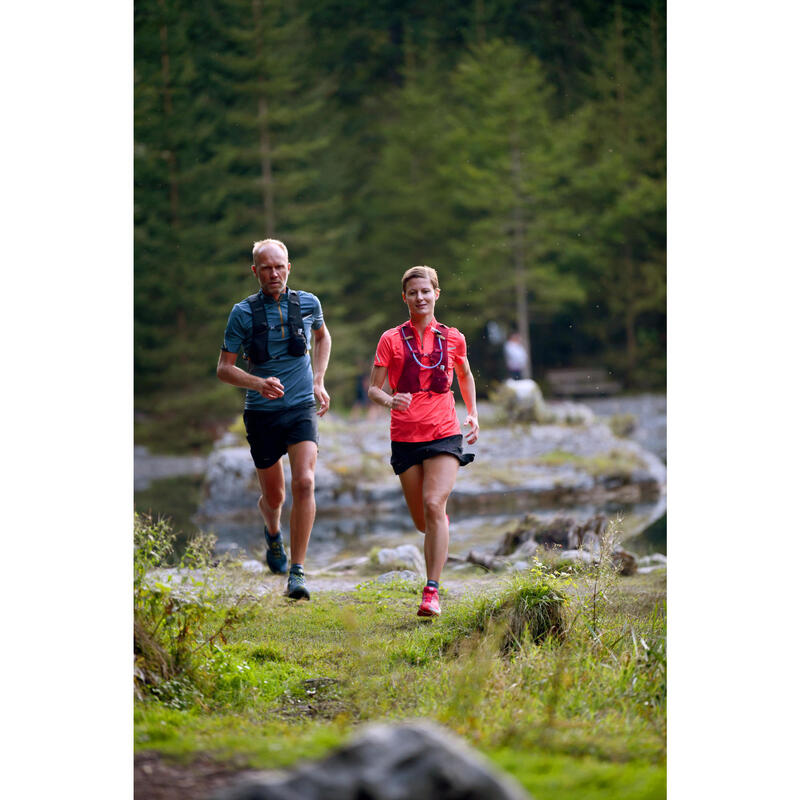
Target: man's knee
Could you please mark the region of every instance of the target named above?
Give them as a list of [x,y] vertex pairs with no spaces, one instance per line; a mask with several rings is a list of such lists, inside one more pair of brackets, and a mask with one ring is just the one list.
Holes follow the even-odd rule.
[[271,510],[277,510],[282,506],[285,499],[285,489],[283,487],[271,489],[263,490],[258,502],[259,506],[265,506]]
[[304,470],[298,474],[292,476],[292,491],[293,497],[313,496],[315,485],[314,474],[312,470]]

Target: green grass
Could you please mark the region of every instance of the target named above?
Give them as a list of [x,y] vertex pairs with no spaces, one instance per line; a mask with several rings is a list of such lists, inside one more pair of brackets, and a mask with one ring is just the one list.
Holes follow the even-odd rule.
[[560,450],[556,450],[538,457],[535,462],[544,466],[555,466],[570,465],[583,470],[594,476],[599,476],[613,474],[619,474],[629,477],[634,470],[643,466],[639,459],[630,452],[618,450],[612,450],[605,454],[587,457]]
[[[259,600],[221,637],[203,651],[197,669],[203,688],[185,708],[172,708],[146,691],[135,707],[135,746],[185,760],[201,752],[262,768],[288,766],[300,759],[320,757],[366,721],[428,717],[451,729],[511,774],[538,799],[651,798],[665,797],[665,724],[666,690],[664,574],[653,574],[622,579],[607,573],[567,577],[540,567],[535,572],[499,582],[496,588],[473,597],[444,595],[442,617],[429,623],[415,616],[419,587],[401,581],[386,586],[370,580],[348,594],[316,593],[311,603],[296,603],[272,594]],[[226,610],[210,602],[197,635],[218,630]]]

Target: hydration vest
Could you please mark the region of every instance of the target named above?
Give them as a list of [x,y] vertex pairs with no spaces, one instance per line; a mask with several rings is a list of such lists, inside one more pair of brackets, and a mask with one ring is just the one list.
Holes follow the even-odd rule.
[[432,370],[432,377],[430,387],[427,391],[438,393],[446,393],[449,389],[449,380],[447,341],[449,330],[447,326],[439,324],[439,328],[433,328],[435,345],[438,344],[438,350],[434,346],[434,362],[438,361],[437,365],[425,366],[421,364],[422,356],[417,345],[415,333],[409,321],[398,327],[399,333],[405,344],[403,369],[395,391],[407,393],[418,393],[422,391],[420,387],[420,373],[421,369]]
[[[267,320],[264,294],[260,291],[246,298],[251,310],[253,323],[251,339],[244,357],[250,361],[250,365],[263,363],[271,359],[268,346],[268,335],[270,327]],[[308,348],[301,314],[299,297],[297,292],[287,288],[289,338],[288,349],[289,356],[300,357],[305,355]]]

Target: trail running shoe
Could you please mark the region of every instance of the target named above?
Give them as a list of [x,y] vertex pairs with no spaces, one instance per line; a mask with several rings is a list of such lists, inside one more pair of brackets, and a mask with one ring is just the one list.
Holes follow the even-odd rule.
[[286,594],[289,598],[298,600],[303,599],[310,600],[310,593],[306,587],[304,573],[301,571],[294,570],[289,572]]
[[416,616],[425,617],[439,616],[441,612],[439,603],[438,590],[434,588],[425,586],[423,592],[422,601]]
[[265,526],[265,536],[267,545],[266,558],[266,562],[272,573],[279,574],[286,574],[288,562],[281,535],[279,531],[275,537],[269,535]]

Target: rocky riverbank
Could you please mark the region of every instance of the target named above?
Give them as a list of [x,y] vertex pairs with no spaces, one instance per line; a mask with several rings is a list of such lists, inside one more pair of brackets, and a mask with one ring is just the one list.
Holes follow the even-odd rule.
[[[607,424],[591,416],[585,425],[516,424],[508,427],[492,426],[490,414],[485,413],[488,423],[482,430],[479,444],[469,449],[476,453],[476,461],[461,472],[448,506],[458,513],[500,506],[524,509],[571,506],[615,501],[623,503],[658,502],[666,492],[666,468],[662,460],[633,440],[615,435]],[[332,416],[321,421],[316,493],[318,514],[375,515],[397,509],[403,503],[400,485],[388,464],[388,420],[349,420]],[[208,458],[204,497],[198,516],[205,521],[252,511],[259,492],[248,449],[235,434],[225,435]]]

